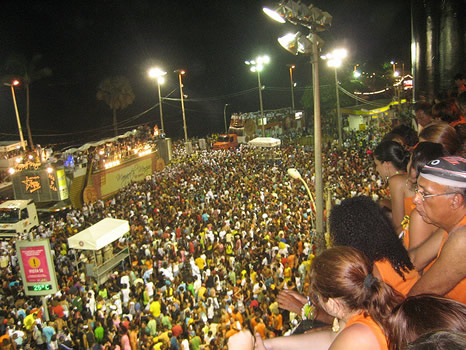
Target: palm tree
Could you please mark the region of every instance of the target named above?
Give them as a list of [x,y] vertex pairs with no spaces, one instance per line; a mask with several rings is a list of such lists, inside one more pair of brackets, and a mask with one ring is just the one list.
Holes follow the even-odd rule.
[[7,72],[13,77],[21,82],[26,88],[26,125],[28,136],[29,149],[34,149],[30,124],[30,87],[33,82],[47,77],[52,75],[52,70],[47,67],[40,68],[39,64],[42,58],[42,54],[34,54],[30,62],[24,55],[16,55],[12,56],[7,60],[6,67]]
[[131,85],[129,81],[126,77],[120,76],[116,76],[105,79],[101,82],[98,88],[97,97],[98,100],[102,100],[112,109],[113,113],[113,121],[114,135],[117,136],[118,134],[117,117],[117,109],[123,109],[132,104],[135,98]]

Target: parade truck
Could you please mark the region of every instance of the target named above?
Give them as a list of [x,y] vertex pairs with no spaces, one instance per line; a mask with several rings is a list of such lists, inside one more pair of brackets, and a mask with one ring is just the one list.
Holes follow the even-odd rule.
[[238,139],[238,135],[236,134],[224,134],[219,136],[217,140],[213,145],[213,149],[215,150],[226,149],[237,148],[239,145]]
[[9,200],[0,204],[0,240],[4,240],[19,236],[27,236],[31,230],[39,225],[38,216],[35,204],[33,200]]

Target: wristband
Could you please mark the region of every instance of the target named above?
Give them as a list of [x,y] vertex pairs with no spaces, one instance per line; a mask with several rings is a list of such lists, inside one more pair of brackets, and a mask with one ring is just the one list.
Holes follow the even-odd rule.
[[304,305],[301,310],[301,316],[303,320],[313,320],[314,318],[316,309],[315,308],[310,301]]

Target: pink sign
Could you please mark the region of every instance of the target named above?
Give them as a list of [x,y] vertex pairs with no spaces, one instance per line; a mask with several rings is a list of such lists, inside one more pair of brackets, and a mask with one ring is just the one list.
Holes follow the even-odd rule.
[[50,281],[50,274],[46,256],[45,246],[39,246],[35,247],[30,247],[20,248],[23,263],[26,282],[30,283],[39,282],[46,282]]

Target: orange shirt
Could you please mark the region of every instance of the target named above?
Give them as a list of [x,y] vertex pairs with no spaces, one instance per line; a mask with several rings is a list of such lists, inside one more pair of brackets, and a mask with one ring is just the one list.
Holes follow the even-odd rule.
[[457,120],[450,123],[448,124],[453,127],[454,127],[461,124],[465,124],[466,122],[465,118],[463,117],[465,116],[459,116],[461,117]]
[[404,203],[405,215],[410,215],[412,211],[413,210],[417,207],[416,206],[413,201],[414,197],[405,197],[404,199]]
[[[451,291],[444,295],[446,297],[460,302],[466,305],[466,279],[461,280]],[[444,231],[443,237],[437,257],[423,270],[425,271],[429,270],[436,261],[440,255],[444,245],[448,238],[448,233]],[[466,226],[466,217],[464,217],[460,223],[460,227],[462,226]]]
[[369,316],[365,317],[363,313],[354,316],[350,318],[346,324],[345,328],[346,328],[356,323],[360,323],[368,326],[376,337],[379,344],[380,350],[388,350],[388,346],[387,339],[385,335],[379,325]]
[[255,333],[259,333],[261,335],[262,339],[266,339],[266,326],[263,322],[259,322],[254,329]]
[[283,325],[283,318],[281,314],[276,314],[278,315],[272,315],[273,319],[272,323],[273,329],[278,330],[278,331],[282,329]]
[[418,272],[414,269],[404,274],[405,280],[399,275],[388,260],[384,259],[383,260],[377,261],[374,264],[382,277],[382,279],[384,282],[403,295],[406,296],[412,287],[417,281],[420,277]]

